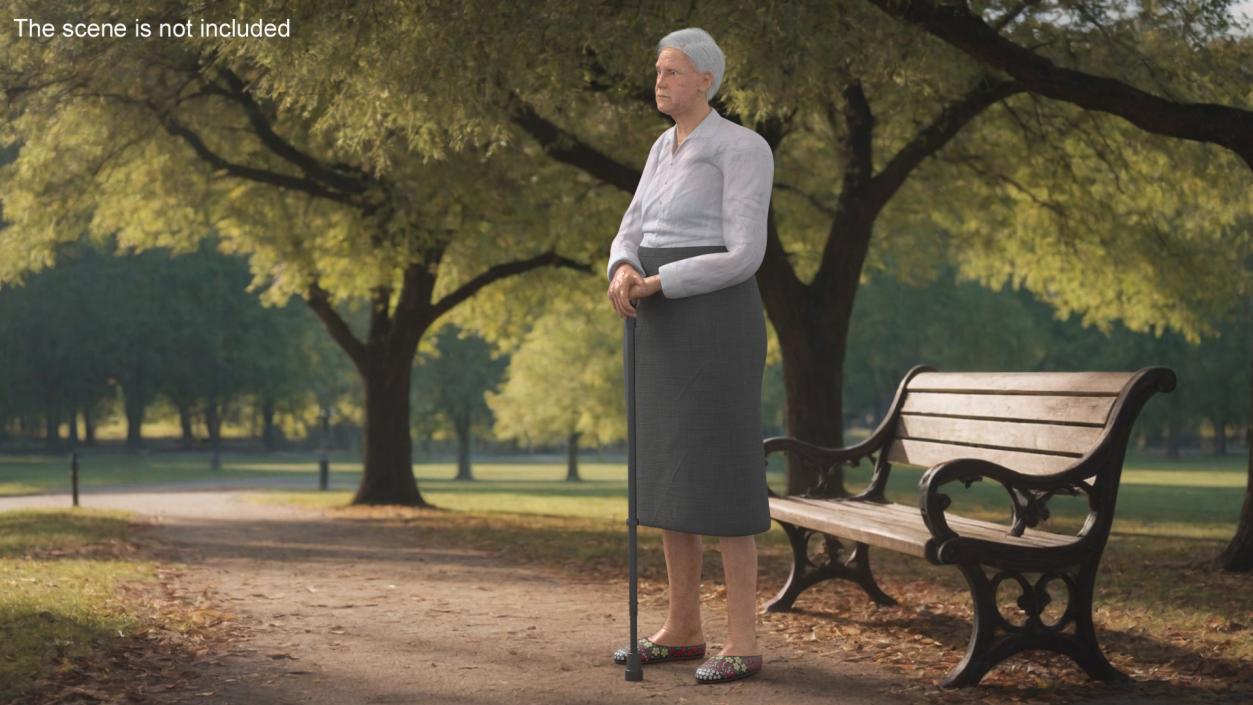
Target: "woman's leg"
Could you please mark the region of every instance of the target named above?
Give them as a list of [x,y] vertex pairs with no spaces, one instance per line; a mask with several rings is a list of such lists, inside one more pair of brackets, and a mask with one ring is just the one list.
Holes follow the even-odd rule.
[[704,642],[700,611],[700,583],[703,558],[702,535],[663,529],[663,544],[669,583],[669,610],[667,619],[662,628],[649,638],[655,643],[670,646],[692,645]]
[[755,536],[720,537],[720,543],[727,593],[728,637],[719,655],[759,655],[755,632],[757,608],[757,557]]

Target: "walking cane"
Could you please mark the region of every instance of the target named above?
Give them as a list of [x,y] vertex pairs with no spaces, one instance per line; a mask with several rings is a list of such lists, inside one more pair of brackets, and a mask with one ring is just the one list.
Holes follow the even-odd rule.
[[[630,646],[625,673],[625,681],[643,681],[643,674],[637,641],[637,555],[636,474],[635,371],[635,317],[630,315],[625,322],[625,360],[628,436],[628,535],[630,626]],[[631,305],[638,304],[632,300]]]

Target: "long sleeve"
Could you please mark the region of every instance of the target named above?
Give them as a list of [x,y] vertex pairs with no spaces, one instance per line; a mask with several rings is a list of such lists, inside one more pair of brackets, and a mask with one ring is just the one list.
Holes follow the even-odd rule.
[[633,197],[621,221],[618,233],[612,241],[606,276],[611,280],[615,269],[619,263],[625,261],[630,263],[642,277],[645,271],[638,257],[637,251],[643,238],[643,220],[642,207],[643,194],[647,189],[656,166],[658,147],[662,140],[659,136],[650,149],[643,172],[635,190]]
[[728,148],[721,163],[723,179],[721,218],[723,241],[728,252],[707,253],[664,264],[658,268],[663,296],[671,299],[711,292],[740,283],[755,275],[764,257],[767,235],[767,218],[773,183],[773,153],[765,139],[754,133],[752,139]]

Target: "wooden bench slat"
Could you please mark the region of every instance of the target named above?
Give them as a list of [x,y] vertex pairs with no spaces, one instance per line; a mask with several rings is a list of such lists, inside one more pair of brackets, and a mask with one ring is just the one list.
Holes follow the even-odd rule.
[[960,458],[977,458],[991,461],[1023,474],[1043,475],[1058,472],[1073,465],[1077,457],[1049,455],[1019,451],[995,449],[909,439],[897,439],[889,446],[888,457],[890,461],[927,468],[944,461]]
[[896,526],[881,524],[872,526],[867,524],[858,512],[842,512],[826,506],[815,506],[799,501],[795,498],[779,498],[771,497],[769,501],[772,518],[789,523],[814,529],[851,540],[889,549],[925,559],[924,547],[929,534],[921,523],[921,513],[916,526],[903,522]]
[[1092,449],[1104,429],[1098,427],[1079,427],[1048,424],[955,418],[901,414],[897,429],[898,437],[948,442],[957,442],[1035,451],[1070,452],[1077,457]]
[[1104,425],[1116,397],[1108,396],[1079,397],[1054,395],[1033,395],[969,394],[917,391],[906,394],[901,411],[908,413],[922,413],[939,415],[996,418],[1008,420],[1072,423],[1086,423]]
[[[863,543],[925,558],[925,545],[932,538],[918,508],[898,503],[881,504],[866,502],[816,499],[797,497],[771,497],[770,502],[771,516],[776,519]],[[1009,535],[1007,526],[948,513],[946,517],[950,527],[960,535],[1028,548],[1067,546],[1078,542],[1077,537],[1028,528],[1020,538]]]
[[[905,525],[915,526],[925,536],[924,541],[931,536],[923,521],[918,507],[897,503],[882,504],[870,502],[830,500],[799,497],[791,497],[790,499],[825,509],[831,509],[851,515],[858,514],[860,519],[894,527]],[[1019,538],[1009,535],[1009,525],[975,519],[955,514],[946,513],[946,521],[955,531],[964,536],[1009,542],[1018,545],[1034,547],[1048,547],[1068,545],[1076,542],[1078,537],[1029,528]]]
[[1044,394],[1059,393],[1073,395],[1117,395],[1134,373],[1118,372],[1034,372],[1008,373],[922,372],[912,377],[906,389],[910,391],[986,392],[1005,394]]

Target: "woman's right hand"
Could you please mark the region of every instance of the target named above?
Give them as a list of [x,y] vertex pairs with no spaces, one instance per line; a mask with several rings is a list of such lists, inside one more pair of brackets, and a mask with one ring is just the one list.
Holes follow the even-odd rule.
[[607,296],[618,315],[624,319],[636,316],[636,310],[630,298],[630,292],[636,287],[644,288],[644,281],[640,274],[628,262],[621,262],[616,268],[607,292]]

